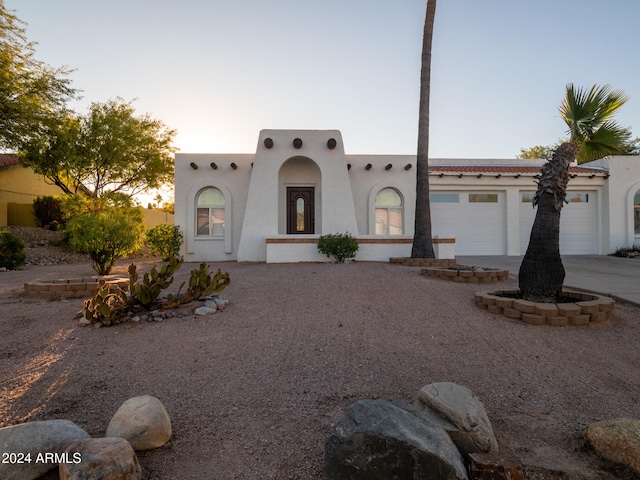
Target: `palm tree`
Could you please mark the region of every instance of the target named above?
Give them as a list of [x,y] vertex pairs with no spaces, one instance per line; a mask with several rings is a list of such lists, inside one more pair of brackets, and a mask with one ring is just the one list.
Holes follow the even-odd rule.
[[432,239],[431,215],[430,208],[428,166],[429,124],[430,76],[431,66],[431,52],[436,4],[436,0],[427,0],[426,13],[423,34],[423,44],[421,62],[420,96],[417,155],[415,226],[411,258],[435,258]]
[[581,163],[617,153],[629,139],[630,131],[619,126],[613,119],[620,107],[628,100],[628,96],[620,90],[612,90],[609,85],[599,87],[595,85],[587,90],[569,84],[566,88],[566,95],[558,110],[568,127],[569,141],[562,144],[556,149],[550,161],[543,166],[533,204],[537,209],[528,247],[519,271],[519,288],[521,297],[529,300],[555,302],[561,297],[565,273],[559,250],[560,218],[561,209],[565,202],[566,190],[569,179],[569,168],[574,159]]

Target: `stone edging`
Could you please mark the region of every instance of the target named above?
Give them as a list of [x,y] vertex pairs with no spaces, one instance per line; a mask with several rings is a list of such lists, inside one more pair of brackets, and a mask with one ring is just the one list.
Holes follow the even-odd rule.
[[23,284],[27,296],[35,298],[46,298],[50,299],[57,298],[87,298],[92,297],[96,294],[98,283],[100,278],[104,278],[109,286],[117,286],[125,290],[128,288],[129,280],[122,277],[113,277],[109,278],[103,277],[92,277],[88,278],[78,278],[31,282]]
[[565,326],[569,325],[580,326],[604,322],[610,320],[613,314],[615,302],[612,298],[600,295],[566,290],[562,293],[580,300],[575,302],[554,304],[548,303],[538,303],[500,295],[516,295],[518,291],[512,290],[510,291],[480,292],[475,293],[475,302],[478,307],[495,314],[500,314],[510,318],[520,320],[527,324],[538,325],[545,324],[555,326]]
[[389,259],[390,263],[408,266],[429,267],[433,266],[440,267],[447,267],[456,265],[456,259],[444,259],[422,258],[400,257],[391,257]]
[[462,283],[491,283],[508,280],[509,275],[509,270],[487,269],[441,268],[439,267],[428,267],[421,270],[422,275],[434,278]]

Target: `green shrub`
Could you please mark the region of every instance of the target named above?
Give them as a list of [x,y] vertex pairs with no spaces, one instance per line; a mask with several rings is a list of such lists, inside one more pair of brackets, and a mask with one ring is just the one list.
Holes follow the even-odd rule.
[[167,262],[174,257],[179,257],[180,249],[183,242],[183,234],[178,226],[166,224],[160,224],[147,231],[145,235],[147,244],[154,255],[160,255],[163,261]]
[[26,259],[26,252],[24,242],[16,235],[6,230],[2,230],[0,233],[0,266],[9,269],[14,269],[21,265],[23,265]]
[[33,202],[33,210],[37,223],[38,227],[44,227],[52,225],[64,225],[66,220],[65,214],[63,212],[63,201],[61,198],[52,196],[44,196],[42,197],[37,197]]
[[100,211],[82,214],[70,219],[67,223],[66,229],[70,247],[76,251],[88,253],[93,263],[93,267],[99,275],[105,275],[109,273],[118,259],[135,252],[140,248],[141,240],[144,229],[144,220],[142,211],[139,207],[121,206],[113,206]]
[[338,263],[342,263],[347,259],[354,258],[359,248],[357,240],[347,232],[343,234],[329,234],[320,236],[318,244],[318,250],[322,253],[333,259]]

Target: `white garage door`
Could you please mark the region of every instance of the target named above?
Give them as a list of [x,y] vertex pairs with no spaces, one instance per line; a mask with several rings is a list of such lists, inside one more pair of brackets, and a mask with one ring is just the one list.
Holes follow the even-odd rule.
[[505,224],[505,199],[504,192],[435,192],[430,195],[431,203],[432,229],[433,235],[454,235],[456,240],[455,250],[457,255],[506,255]]
[[[564,205],[561,213],[560,236],[560,251],[562,255],[591,254],[596,254],[596,237],[595,196],[594,192],[586,192],[582,193],[570,193],[566,196],[569,203]],[[520,251],[523,256],[528,246],[531,230],[535,217],[536,210],[532,207],[531,202],[534,192],[521,193],[520,218],[520,233],[521,245]]]

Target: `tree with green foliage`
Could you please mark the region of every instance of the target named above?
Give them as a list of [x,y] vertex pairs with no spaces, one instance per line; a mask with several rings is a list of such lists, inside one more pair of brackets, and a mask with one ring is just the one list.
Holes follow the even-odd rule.
[[428,149],[429,145],[429,113],[430,91],[431,61],[432,40],[436,7],[436,0],[427,0],[422,49],[420,89],[418,139],[416,174],[416,202],[414,226],[414,235],[411,256],[413,258],[436,258],[433,246],[430,202]]
[[65,207],[65,211],[70,218],[67,222],[66,231],[70,247],[76,251],[88,253],[92,261],[93,267],[99,275],[108,275],[119,258],[135,252],[141,247],[141,242],[144,231],[144,217],[141,207],[134,207],[129,199],[121,196],[113,195],[103,198],[92,198],[84,199],[77,195],[68,198]]
[[48,122],[50,118],[58,116],[65,111],[67,102],[76,97],[76,90],[70,87],[71,81],[68,77],[70,70],[63,68],[53,68],[35,58],[35,44],[27,40],[25,24],[6,8],[4,1],[0,0],[0,149],[17,150],[23,145],[43,133],[43,128]]
[[621,106],[628,100],[628,96],[620,90],[612,90],[609,85],[599,87],[595,85],[588,89],[576,88],[570,83],[566,88],[566,96],[558,109],[568,128],[569,141],[560,145],[554,152],[551,160],[543,166],[533,204],[537,209],[528,247],[519,270],[519,288],[521,297],[532,301],[555,302],[561,298],[565,272],[559,252],[560,215],[566,196],[570,165],[576,158],[581,163],[589,161],[619,152],[623,144],[628,141],[629,134],[628,130],[619,126],[613,119]]
[[95,197],[103,197],[109,193],[118,193],[131,197],[139,193],[158,188],[173,181],[174,164],[173,155],[176,149],[172,144],[176,131],[166,127],[163,122],[148,115],[136,116],[132,105],[119,98],[105,103],[92,103],[86,116],[70,114],[49,119],[45,126],[46,132],[23,147],[23,163],[30,167],[70,195],[82,190]]

